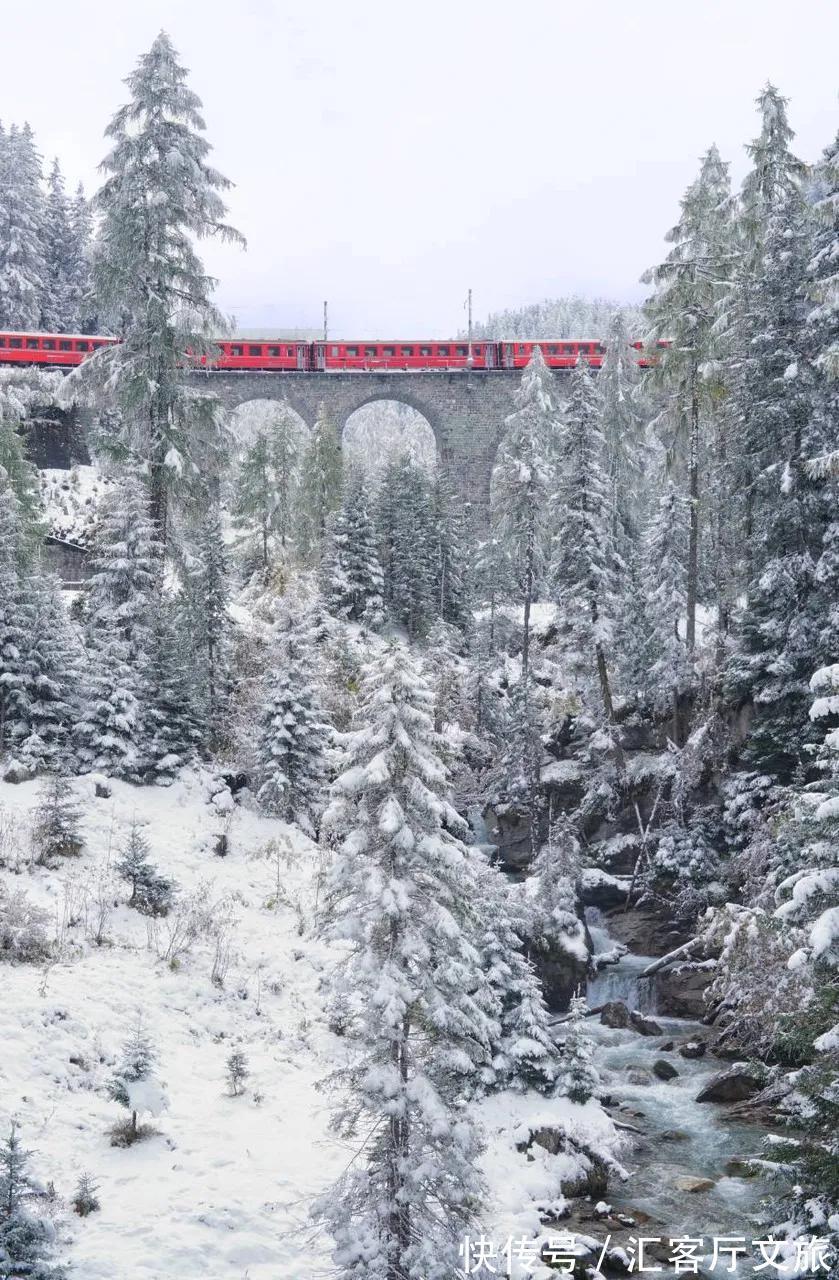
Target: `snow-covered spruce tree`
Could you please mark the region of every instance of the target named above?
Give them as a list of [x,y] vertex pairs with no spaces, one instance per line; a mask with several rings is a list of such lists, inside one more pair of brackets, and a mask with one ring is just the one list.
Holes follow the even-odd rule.
[[342,469],[341,438],[325,404],[321,403],[309,441],[302,457],[298,495],[297,540],[301,557],[309,564],[317,564],[324,540],[330,515],[337,510],[341,501]]
[[0,1279],[10,1280],[65,1280],[67,1273],[64,1267],[51,1262],[55,1247],[55,1231],[51,1222],[32,1213],[29,1205],[37,1193],[37,1186],[28,1169],[32,1153],[23,1148],[16,1123],[12,1121],[8,1135],[0,1145]]
[[79,828],[82,814],[69,779],[61,774],[46,775],[42,784],[39,800],[33,817],[32,842],[36,860],[40,865],[55,866],[57,858],[77,856],[85,845]]
[[199,719],[202,747],[214,752],[221,746],[227,735],[226,721],[231,687],[229,660],[231,621],[228,610],[229,588],[227,562],[219,503],[213,497],[204,504],[188,560],[185,599],[180,626],[188,628],[194,668],[194,703]]
[[553,587],[558,603],[558,621],[564,664],[571,676],[584,685],[595,674],[607,721],[614,721],[614,713],[608,652],[612,636],[617,557],[613,536],[614,523],[609,482],[604,469],[605,449],[601,420],[602,405],[587,362],[580,360],[572,372],[570,390],[560,438],[559,480],[554,508],[555,548],[551,567]]
[[670,713],[672,741],[679,746],[685,739],[684,701],[695,685],[695,673],[686,645],[683,633],[687,594],[689,521],[687,500],[668,477],[663,477],[660,485],[663,493],[644,533],[641,580],[646,595],[644,615],[640,620],[647,637],[645,648],[650,664],[648,673],[649,687],[654,708],[659,714]]
[[103,498],[93,560],[93,572],[86,590],[86,638],[88,662],[82,689],[82,706],[74,737],[81,767],[98,770],[139,782],[147,765],[142,729],[142,711],[147,693],[142,669],[148,653],[152,618],[161,593],[162,573],[161,547],[148,511],[145,487],[137,477],[125,470]]
[[114,444],[120,455],[148,469],[151,514],[160,542],[168,542],[170,504],[177,493],[205,478],[218,462],[222,422],[216,398],[184,382],[179,366],[189,360],[198,362],[212,352],[212,338],[223,322],[210,300],[215,282],[206,275],[193,242],[210,237],[240,241],[238,233],[224,223],[225,206],[220,194],[231,184],[209,165],[200,100],[187,86],[186,74],[167,35],[162,31],[127,80],[131,100],[117,111],[106,131],[113,147],[101,165],[107,176],[95,199],[100,218],[94,263],[96,301],[104,322],[112,325],[121,342],[102,348],[73,375],[112,405],[115,397],[120,407],[120,430]]
[[554,485],[552,459],[558,442],[559,416],[556,388],[538,345],[522,376],[521,386],[516,393],[516,410],[507,420],[508,431],[500,447],[494,478],[494,522],[499,535],[509,549],[523,610],[522,679],[526,686],[529,678],[531,608],[546,556],[550,500]]
[[99,332],[100,327],[94,304],[94,290],[91,265],[93,237],[93,217],[91,203],[86,196],[83,185],[79,183],[70,205],[70,216],[72,231],[71,247],[73,255],[69,271],[69,292],[76,314],[75,326],[77,331],[83,333]]
[[584,1021],[588,1008],[584,995],[575,995],[571,1001],[562,1047],[558,1085],[558,1092],[566,1096],[573,1102],[581,1104],[599,1096],[600,1078],[594,1060],[594,1046],[592,1040],[585,1034]]
[[168,1102],[161,1084],[155,1073],[157,1050],[139,1017],[124,1045],[114,1073],[107,1086],[108,1096],[130,1112],[130,1120],[123,1126],[117,1126],[112,1133],[112,1145],[131,1145],[144,1136],[144,1128],[137,1123],[139,1115],[146,1113],[156,1116],[166,1109]]
[[270,813],[289,823],[296,823],[310,835],[315,829],[322,809],[327,772],[327,751],[331,731],[325,722],[311,675],[311,654],[295,634],[290,634],[277,648],[276,658],[267,678],[257,749],[258,768],[261,780],[258,792],[259,803]]
[[7,134],[0,129],[0,326],[5,329],[38,330],[45,271],[43,244],[44,217],[41,162],[30,127],[26,123],[21,130],[13,124]]
[[234,526],[257,541],[261,565],[267,569],[277,549],[284,556],[291,537],[293,512],[296,504],[301,460],[300,429],[288,408],[280,404],[269,421],[261,426],[242,454],[235,477],[232,516]]
[[548,1023],[548,1014],[538,977],[524,950],[527,928],[519,886],[510,886],[496,867],[483,863],[476,878],[475,895],[479,919],[478,945],[490,990],[495,1000],[493,1011],[499,1034],[493,1046],[491,1066],[481,1073],[489,1088],[535,1089],[549,1094],[557,1081],[558,1051]]
[[40,327],[48,332],[77,332],[79,319],[76,279],[79,251],[75,241],[76,232],[59,162],[55,159],[51,168],[45,205],[42,237],[44,262],[43,287],[40,302]]
[[30,565],[39,557],[45,531],[37,471],[26,455],[23,426],[31,408],[54,404],[62,375],[32,369],[0,368],[0,482],[8,482],[17,498],[20,521],[19,560]]
[[21,533],[20,505],[10,485],[0,475],[0,752],[5,752],[17,745],[28,733],[28,690],[26,664],[26,652],[31,636],[31,620],[23,594],[19,573]]
[[157,601],[152,615],[147,653],[142,665],[144,688],[144,701],[142,709],[146,767],[150,780],[166,785],[173,781],[180,770],[192,761],[201,742],[201,726],[195,703],[195,682],[189,669],[189,648],[176,624],[176,608],[174,602],[162,596]]
[[325,824],[339,844],[327,887],[330,935],[348,940],[353,951],[337,978],[351,987],[359,1013],[355,1031],[356,1059],[348,1073],[350,1096],[336,1120],[343,1133],[366,1135],[349,1169],[316,1208],[336,1242],[334,1258],[338,1275],[356,1280],[376,1275],[386,1280],[448,1280],[458,1272],[459,1244],[479,1204],[482,1189],[475,1165],[478,1141],[462,1102],[488,1058],[496,1032],[480,1001],[485,982],[476,945],[478,931],[471,855],[459,837],[465,826],[447,799],[447,778],[432,720],[432,696],[407,650],[394,646],[365,671],[357,729],[349,738],[346,772],[337,780]]
[[432,491],[432,508],[436,545],[436,588],[437,606],[441,620],[464,630],[470,617],[469,557],[471,551],[466,512],[462,499],[456,495],[448,477],[442,471],[437,474]]
[[624,313],[616,310],[610,322],[602,364],[597,381],[600,421],[604,447],[603,465],[608,485],[608,505],[612,521],[611,538],[618,555],[623,561],[628,559],[644,521],[646,489],[644,482],[650,451],[645,438],[646,425],[637,353],[631,346]]
[[151,861],[149,842],[135,819],[131,825],[127,839],[120,851],[114,868],[117,874],[128,882],[131,888],[131,894],[128,903],[142,913],[151,916],[165,916],[171,906],[174,896],[174,884],[161,874]]
[[334,616],[376,627],[382,623],[384,579],[378,554],[376,532],[371,513],[371,500],[364,472],[354,467],[346,476],[341,507],[332,519],[322,567],[322,591],[328,609]]
[[722,162],[715,145],[703,157],[699,175],[681,200],[681,219],[666,237],[673,246],[665,261],[647,272],[643,279],[655,285],[655,291],[645,306],[650,326],[646,341],[652,346],[661,339],[670,343],[665,349],[656,349],[651,378],[663,395],[663,406],[656,423],[679,471],[684,473],[684,488],[688,501],[689,534],[686,615],[686,647],[691,654],[696,644],[696,615],[699,593],[702,480],[702,460],[707,454],[711,420],[717,389],[715,377],[704,374],[714,348],[714,329],[719,301],[731,277],[733,257],[728,166]]
[[[551,824],[546,843],[539,850],[531,866],[531,900],[533,907],[528,920],[528,941],[532,954],[537,960],[553,962],[563,954],[577,967],[586,966],[588,959],[585,929],[581,916],[578,886],[580,867],[580,850],[578,837],[570,821],[563,820]],[[560,992],[556,996],[570,998],[574,991]]]
[[377,519],[381,561],[384,577],[384,602],[388,615],[405,628],[411,640],[426,633],[437,612],[435,537],[429,482],[425,470],[406,455],[402,455],[384,469],[380,483]]
[[31,608],[31,630],[26,640],[24,655],[24,671],[27,735],[21,740],[17,754],[24,764],[35,772],[59,770],[68,764],[68,751],[77,714],[81,656],[75,635],[71,629],[58,581],[38,574],[31,574],[25,581]]

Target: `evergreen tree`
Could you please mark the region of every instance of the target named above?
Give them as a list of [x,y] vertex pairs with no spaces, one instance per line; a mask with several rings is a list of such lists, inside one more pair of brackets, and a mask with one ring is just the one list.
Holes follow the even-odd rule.
[[195,704],[195,680],[190,678],[188,666],[188,647],[177,630],[174,605],[165,598],[159,600],[153,613],[148,652],[143,667],[145,698],[143,709],[143,734],[145,741],[145,754],[150,779],[164,785],[172,782],[182,768],[191,762],[201,741],[201,730]]
[[74,242],[75,232],[70,204],[67,197],[59,162],[55,158],[50,174],[44,212],[43,235],[44,274],[40,308],[40,327],[49,332],[78,332],[79,313],[75,278],[79,253]]
[[381,480],[377,521],[380,543],[380,557],[384,575],[384,600],[387,613],[405,628],[411,640],[424,635],[436,613],[436,568],[434,527],[427,474],[404,454],[386,467]]
[[29,125],[20,130],[13,124],[7,134],[0,132],[0,328],[16,330],[38,330],[45,271],[42,239],[44,226],[41,161]]
[[601,423],[601,402],[587,363],[581,360],[572,372],[570,393],[561,435],[560,475],[556,506],[555,548],[552,572],[559,605],[560,635],[565,662],[571,675],[585,678],[589,672],[596,672],[606,718],[613,722],[614,714],[607,650],[612,638],[613,592],[616,579],[616,550],[613,538],[614,522],[607,477],[604,471],[605,449]]
[[122,413],[116,448],[149,470],[150,512],[160,542],[167,543],[170,505],[176,492],[206,476],[218,460],[221,417],[215,398],[183,382],[180,366],[188,359],[198,362],[212,353],[212,337],[223,321],[210,300],[214,282],[205,274],[193,241],[210,237],[238,241],[241,237],[223,222],[225,208],[220,194],[231,184],[209,165],[200,100],[186,85],[186,74],[167,35],[162,31],[127,80],[131,100],[117,111],[106,131],[113,147],[101,165],[107,177],[95,200],[101,217],[94,266],[97,301],[102,314],[122,341],[102,348],[80,368],[78,376],[102,391],[110,405],[115,395]]
[[610,534],[616,553],[624,562],[629,559],[644,520],[645,474],[649,458],[649,448],[645,440],[645,423],[637,353],[630,344],[624,312],[616,311],[611,318],[603,359],[597,382],[600,421],[604,445],[603,468],[606,474],[608,489],[607,500],[612,522]]
[[26,653],[30,638],[30,619],[24,606],[18,568],[20,552],[20,510],[18,501],[11,487],[0,478],[0,753],[13,748],[27,735],[29,710]]
[[328,608],[334,616],[376,627],[383,620],[383,600],[384,580],[377,550],[376,533],[370,510],[370,497],[364,474],[355,468],[348,475],[345,481],[342,505],[332,521],[323,570],[323,594]]
[[54,1249],[55,1233],[51,1223],[30,1213],[29,1205],[38,1190],[28,1170],[32,1153],[22,1148],[17,1126],[13,1120],[8,1136],[0,1146],[0,1280],[65,1280],[67,1273],[63,1267],[52,1264],[50,1259]]
[[327,773],[326,753],[330,736],[310,677],[311,659],[297,637],[290,635],[268,677],[258,745],[259,770],[262,778],[257,797],[267,811],[289,823],[296,823],[309,833],[314,830],[322,807],[321,802]]
[[329,516],[338,509],[341,499],[342,471],[341,440],[337,429],[323,402],[319,408],[310,439],[302,460],[299,496],[298,541],[301,554],[306,562],[317,562],[326,533]]
[[648,678],[655,709],[661,713],[669,711],[672,718],[671,738],[678,746],[684,739],[683,701],[695,684],[694,668],[686,647],[683,630],[687,599],[688,555],[688,532],[687,503],[682,493],[665,477],[662,486],[664,492],[644,534],[641,581],[647,594],[645,616],[639,620],[648,637],[645,650],[650,662]]
[[465,511],[461,500],[456,497],[446,476],[441,472],[437,475],[432,492],[432,517],[434,522],[436,549],[436,581],[435,588],[439,615],[443,621],[464,630],[469,618],[469,582],[468,559],[470,551]]
[[210,500],[201,515],[194,551],[188,569],[186,610],[181,624],[188,627],[195,664],[195,704],[201,721],[203,745],[211,750],[216,750],[224,739],[226,714],[230,695],[229,643],[231,623],[227,605],[229,592],[227,564],[219,506],[217,500]]
[[477,996],[484,988],[477,949],[472,858],[458,836],[464,824],[449,803],[440,741],[432,726],[432,696],[406,650],[393,648],[365,672],[357,730],[349,738],[346,772],[337,781],[326,822],[339,844],[329,884],[331,934],[348,940],[353,951],[340,976],[359,1001],[358,1054],[349,1074],[353,1097],[339,1118],[343,1131],[368,1134],[354,1164],[319,1206],[336,1242],[335,1263],[341,1277],[398,1276],[410,1280],[447,1280],[457,1271],[459,1243],[482,1193],[475,1167],[477,1142],[461,1100],[475,1073],[487,1062],[495,1031]]
[[37,861],[43,865],[54,866],[57,858],[79,855],[84,845],[80,830],[81,812],[69,779],[59,774],[47,775],[42,785],[40,799],[34,815],[32,834],[33,845],[37,853]]
[[86,197],[83,186],[80,182],[70,205],[70,221],[72,233],[70,241],[71,255],[68,270],[68,290],[75,314],[74,324],[78,332],[85,333],[98,332],[100,328],[94,305],[94,292],[91,265],[93,234],[93,220],[91,203]]
[[259,429],[242,456],[236,477],[232,515],[234,525],[245,532],[255,533],[258,538],[261,562],[265,569],[269,566],[273,549],[278,543],[281,553],[285,553],[289,541],[300,470],[301,454],[298,428],[289,410],[280,406],[269,423]]
[[115,865],[115,872],[130,884],[132,893],[127,904],[150,916],[162,916],[167,914],[174,896],[174,890],[172,882],[160,874],[151,862],[149,842],[135,819],[131,825],[127,841],[121,850]]
[[575,1103],[581,1104],[599,1096],[600,1078],[593,1060],[594,1047],[584,1028],[584,1019],[589,1009],[583,996],[577,995],[572,998],[563,1042],[558,1091]]
[[529,680],[530,622],[531,608],[546,555],[549,502],[553,492],[552,457],[557,443],[559,418],[556,393],[552,376],[537,345],[522,377],[521,385],[516,394],[516,411],[508,419],[508,433],[501,445],[494,478],[495,516],[498,533],[505,541],[511,558],[523,609],[522,677],[525,687]]
[[39,370],[0,367],[0,484],[9,484],[16,498],[19,518],[18,561],[21,565],[33,563],[39,556],[44,534],[43,513],[39,489],[38,473],[26,455],[24,426],[28,414],[32,408],[53,403],[61,375],[49,374]]
[[684,471],[689,520],[686,619],[686,647],[691,654],[696,644],[696,613],[699,594],[702,475],[702,461],[707,452],[710,419],[715,405],[716,380],[705,373],[714,349],[714,328],[721,296],[728,287],[733,259],[728,166],[721,161],[717,148],[712,146],[703,158],[699,175],[682,198],[680,220],[666,237],[673,246],[665,261],[645,274],[645,281],[655,283],[655,291],[646,308],[651,327],[647,339],[651,345],[663,340],[669,344],[663,349],[656,349],[652,378],[663,393],[664,401],[658,422],[675,463]]
[[77,713],[77,692],[80,673],[80,657],[63,602],[58,582],[33,573],[25,580],[31,603],[31,629],[25,641],[24,670],[27,734],[20,743],[19,754],[21,760],[36,772],[60,769],[67,762],[73,724]]
[[143,1112],[157,1114],[167,1106],[165,1095],[154,1071],[157,1059],[157,1050],[139,1018],[124,1045],[114,1073],[107,1087],[109,1097],[130,1112],[130,1121],[126,1137],[129,1145],[142,1136],[138,1123],[138,1115]]

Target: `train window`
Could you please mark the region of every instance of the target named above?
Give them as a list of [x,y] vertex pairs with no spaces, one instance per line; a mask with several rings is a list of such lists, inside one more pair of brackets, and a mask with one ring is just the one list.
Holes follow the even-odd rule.
[[479,345],[474,347],[474,352],[477,356],[483,353],[483,347]]
[[450,352],[450,348],[447,346],[438,346],[437,351],[438,356],[449,356]]
[[385,357],[391,358],[395,356],[395,348],[391,347],[387,347],[383,348],[383,356]]
[[425,346],[420,348],[419,354],[426,357],[431,356],[432,352],[430,347]]
[[26,350],[37,350],[39,346],[38,339],[26,339]]
[[409,357],[413,355],[414,351],[412,347],[408,346],[403,346],[401,349],[401,355],[404,357]]
[[230,355],[236,357],[241,357],[243,354],[243,347],[234,345],[230,347]]
[[12,349],[21,349],[22,345],[21,339],[17,338],[11,338],[9,341],[9,347]]
[[268,349],[268,355],[273,358],[276,358],[280,356],[280,348],[276,346],[270,346]]
[[358,357],[358,347],[346,347],[346,355],[349,357]]
[[46,350],[55,350],[55,344],[53,340],[49,339],[45,339],[43,342],[43,348]]
[[6,346],[6,340],[4,335],[0,334],[0,348],[2,348]]
[[248,349],[249,356],[259,356],[262,354],[262,350],[261,346],[255,345],[250,345]]
[[456,349],[456,355],[460,357],[466,357],[468,354],[468,348],[466,347],[458,346]]
[[558,349],[556,344],[550,344],[547,348],[549,354],[554,355],[558,354]]
[[85,352],[89,350],[89,344],[84,341],[77,341],[75,349],[78,351]]
[[63,340],[59,342],[59,349],[62,351],[72,351],[72,343],[69,341]]
[[331,348],[330,355],[333,357],[337,357],[339,354],[339,350],[338,346],[333,345]]
[[365,356],[369,358],[376,357],[378,353],[378,349],[375,347],[365,347]]

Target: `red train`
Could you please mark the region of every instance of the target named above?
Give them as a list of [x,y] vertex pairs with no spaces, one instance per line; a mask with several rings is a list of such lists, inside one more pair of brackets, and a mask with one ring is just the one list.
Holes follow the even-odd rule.
[[[307,342],[282,339],[222,339],[217,342],[219,357],[208,366],[218,370],[313,371],[359,371],[474,370],[521,369],[530,361],[535,346],[539,345],[548,366],[555,369],[571,369],[582,355],[594,369],[601,366],[605,349],[600,341],[567,339],[531,341],[474,341],[471,346],[462,339],[447,341],[402,341],[338,340]],[[0,332],[0,364],[59,366],[77,366],[94,351],[118,340],[108,336],[9,332]],[[644,344],[636,341],[630,345],[641,351]],[[643,366],[650,362],[643,356],[638,362]]]

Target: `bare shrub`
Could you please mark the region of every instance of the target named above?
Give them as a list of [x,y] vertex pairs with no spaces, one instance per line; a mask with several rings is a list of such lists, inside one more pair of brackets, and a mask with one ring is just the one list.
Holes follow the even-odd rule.
[[0,884],[0,960],[11,962],[38,963],[49,957],[52,947],[46,928],[50,918],[47,912],[31,903],[25,891],[20,890],[10,893]]

